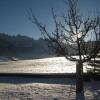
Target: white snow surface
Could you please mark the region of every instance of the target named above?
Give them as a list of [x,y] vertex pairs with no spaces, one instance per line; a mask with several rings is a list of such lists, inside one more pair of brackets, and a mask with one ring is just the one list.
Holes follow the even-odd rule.
[[[72,62],[63,57],[54,57],[52,58],[37,59],[29,60],[21,60],[17,61],[19,60],[15,61],[4,61],[0,62],[0,73],[75,73],[76,71],[76,62]],[[88,67],[89,68],[92,66],[88,66],[85,62],[84,67],[84,72],[88,71],[87,70],[86,68]]]
[[14,77],[0,77],[0,100],[100,100],[100,81],[94,81],[84,82],[84,92],[80,93],[76,93],[75,79],[61,78],[30,78]]
[[[84,82],[84,92],[76,94],[76,84],[75,79],[67,78],[38,78],[14,77],[8,76],[10,77],[0,76],[0,100],[100,100],[100,81],[94,81],[92,80],[88,82]],[[0,73],[4,73],[2,72],[9,73],[75,73],[76,69],[75,66],[75,62],[71,62],[67,60],[63,57],[53,57],[55,58],[50,58],[31,60],[25,60],[13,61],[9,60],[9,61],[2,60],[0,63]],[[89,67],[85,62],[84,67],[84,71],[86,71],[86,67]]]

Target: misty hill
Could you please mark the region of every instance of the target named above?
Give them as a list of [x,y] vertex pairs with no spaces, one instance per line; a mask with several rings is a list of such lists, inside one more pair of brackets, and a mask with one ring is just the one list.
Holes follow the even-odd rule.
[[5,42],[6,40],[8,43],[9,45],[9,43],[18,48],[22,47],[22,48],[26,47],[25,48],[34,46],[33,45],[34,39],[30,38],[26,36],[18,35],[16,36],[12,36],[5,34],[0,33],[0,42],[3,42],[4,44],[1,44],[0,46],[5,45],[4,41]]
[[41,38],[37,40],[33,40],[35,39],[25,36],[19,35],[15,36],[11,36],[3,33],[0,33],[0,55],[10,55],[14,54],[23,56],[23,54],[28,55],[26,56],[32,55],[30,56],[34,55],[37,56],[35,55],[39,55],[43,54],[41,55],[46,55],[50,53],[50,50],[49,50],[45,40],[42,38]]
[[[26,57],[27,58],[31,58],[31,57],[35,58],[39,58],[53,56],[56,54],[52,53],[52,52],[50,48],[48,48],[48,44],[46,40],[42,38],[41,38],[37,40],[34,39],[27,36],[18,35],[14,36],[12,36],[2,33],[0,33],[0,56],[17,56],[22,58]],[[79,53],[77,52],[70,47],[70,46],[63,44],[64,45],[67,47],[67,51],[69,55],[76,55]],[[92,42],[87,43],[88,46],[89,44],[89,46],[93,44],[94,43],[96,43],[92,41]],[[77,48],[77,45],[76,44],[72,44],[73,47],[76,48]]]

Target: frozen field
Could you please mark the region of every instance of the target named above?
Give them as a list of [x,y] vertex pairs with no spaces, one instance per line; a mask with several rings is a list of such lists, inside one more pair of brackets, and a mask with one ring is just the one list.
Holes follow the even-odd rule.
[[[100,81],[94,81],[84,82],[84,93],[76,94],[75,79],[67,78],[37,78],[27,77],[29,78],[24,77],[20,77],[10,76],[8,77],[0,76],[0,100],[100,100]],[[0,73],[75,73],[76,69],[75,66],[75,62],[71,62],[67,60],[63,57],[56,57],[52,58],[49,58],[33,60],[28,60],[10,61],[5,61],[1,60],[0,65]],[[85,68],[84,67],[84,72],[86,72],[86,67],[90,67],[86,65],[88,64],[84,64]]]
[[74,79],[62,78],[33,78],[11,77],[0,77],[0,100],[100,100],[100,81],[94,81],[84,82],[84,92],[82,93],[76,94],[75,80]]
[[[63,57],[56,57],[52,58],[46,58],[42,59],[30,60],[26,60],[12,61],[0,62],[0,73],[75,73],[76,71],[75,64],[76,66],[75,62],[68,61],[68,60]],[[86,70],[87,64],[84,64],[85,68],[84,66],[84,72],[86,72]],[[88,67],[90,67],[89,65]]]

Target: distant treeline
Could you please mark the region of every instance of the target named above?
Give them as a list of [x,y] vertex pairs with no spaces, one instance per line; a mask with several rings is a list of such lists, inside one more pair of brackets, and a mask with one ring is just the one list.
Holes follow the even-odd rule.
[[45,40],[43,38],[37,39],[39,40],[34,40],[34,39],[27,36],[18,35],[14,36],[12,36],[2,33],[0,33],[0,53],[5,52],[18,52],[22,51],[23,52],[30,51],[34,52],[32,51],[37,52],[43,52],[44,50],[44,53],[46,49],[48,52],[47,48],[48,50],[48,45],[47,47]]
[[[12,52],[13,53],[26,53],[26,52],[34,54],[41,54],[39,55],[43,54],[43,55],[52,53],[53,54],[51,49],[49,48],[48,47],[48,43],[45,39],[41,38],[37,40],[34,40],[34,39],[27,36],[20,35],[12,36],[2,33],[0,33],[0,55],[3,54],[7,53],[8,55],[8,52],[10,56]],[[79,53],[77,52],[67,45],[66,44],[62,44],[65,45],[67,47],[67,51],[69,55],[76,55]],[[93,42],[93,41],[91,42],[87,42],[87,47],[88,47],[95,42]],[[73,47],[77,49],[77,45],[76,44],[72,44]],[[91,47],[90,49],[92,49]]]

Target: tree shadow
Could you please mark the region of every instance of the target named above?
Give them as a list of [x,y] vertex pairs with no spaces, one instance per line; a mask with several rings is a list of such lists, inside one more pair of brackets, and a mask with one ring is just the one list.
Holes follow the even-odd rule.
[[93,94],[94,100],[100,100],[100,82],[98,81],[92,81],[91,84],[91,91],[93,91]]
[[76,92],[76,100],[85,100],[84,91],[79,93]]
[[33,77],[23,77],[9,76],[0,76],[0,83],[4,83],[17,84],[22,84],[35,83],[41,83],[54,84],[61,84],[68,85],[72,84],[75,85],[75,81],[73,81],[69,78],[70,79],[62,78],[40,78],[42,77],[39,78],[35,77],[37,78]]
[[[86,83],[85,86],[85,91],[87,91],[91,93],[92,97],[93,100],[100,100],[100,81],[96,81],[92,80],[91,81]],[[85,97],[88,99],[89,99],[89,97]]]

